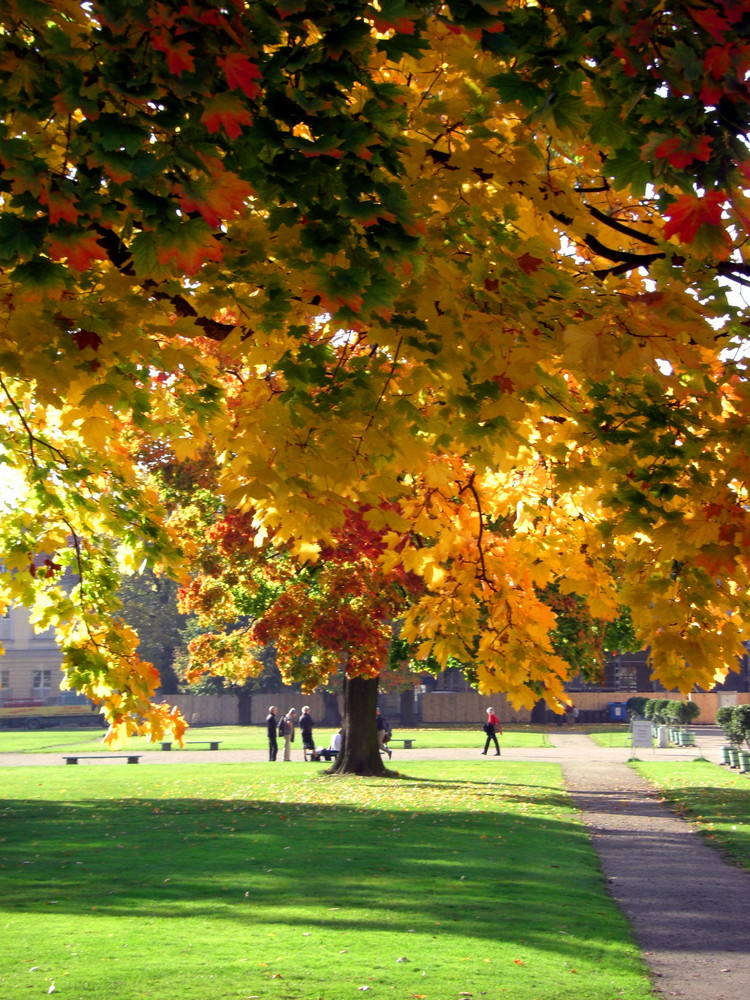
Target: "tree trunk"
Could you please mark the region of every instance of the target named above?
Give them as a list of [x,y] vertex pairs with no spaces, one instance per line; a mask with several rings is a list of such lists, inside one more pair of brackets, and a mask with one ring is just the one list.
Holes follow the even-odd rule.
[[378,684],[378,678],[357,677],[344,680],[344,731],[342,748],[330,772],[366,776],[384,775],[386,771],[378,747],[376,727],[376,715]]

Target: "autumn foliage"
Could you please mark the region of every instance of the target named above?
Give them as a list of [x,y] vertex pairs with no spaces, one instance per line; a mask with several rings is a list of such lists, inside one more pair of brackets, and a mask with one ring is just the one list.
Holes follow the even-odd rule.
[[[735,664],[747,617],[747,378],[733,352],[747,330],[738,289],[747,283],[749,14],[742,0],[691,0],[669,7],[651,0],[484,0],[425,6],[400,0],[365,3],[109,0],[31,4],[10,1],[3,10],[0,61],[0,370],[2,460],[29,484],[1,526],[5,573],[1,600],[29,603],[40,626],[58,625],[67,683],[102,700],[116,728],[139,713],[156,734],[172,721],[149,705],[156,683],[112,615],[117,575],[151,563],[188,579],[191,544],[167,529],[163,502],[138,456],[155,440],[178,462],[214,450],[223,515],[249,517],[253,547],[271,547],[326,576],[326,552],[356,510],[381,541],[367,558],[375,573],[419,578],[421,590],[404,613],[407,640],[440,662],[471,661],[482,691],[507,690],[516,703],[561,699],[568,666],[553,650],[555,615],[539,595],[550,585],[581,600],[596,619],[629,605],[639,642],[650,645],[654,670],[666,687],[710,686]],[[294,590],[285,589],[286,617],[268,624],[277,641],[293,643]],[[71,592],[52,574],[29,574],[41,554],[71,572],[79,583]],[[309,612],[304,625],[320,650],[320,677],[332,663]],[[352,619],[367,594],[354,588],[347,597]],[[344,587],[331,566],[330,594]]]

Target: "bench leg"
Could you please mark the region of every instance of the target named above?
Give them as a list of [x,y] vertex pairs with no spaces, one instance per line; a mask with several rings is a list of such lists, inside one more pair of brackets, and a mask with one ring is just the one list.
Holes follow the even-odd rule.
[[66,760],[66,764],[69,765],[76,765],[79,763],[78,762],[77,758],[67,758]]

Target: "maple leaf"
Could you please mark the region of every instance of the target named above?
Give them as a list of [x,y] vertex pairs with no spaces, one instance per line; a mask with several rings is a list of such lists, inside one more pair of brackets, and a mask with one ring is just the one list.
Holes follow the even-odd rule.
[[207,261],[221,261],[222,254],[221,247],[211,231],[201,219],[191,219],[176,228],[159,234],[159,241],[157,247],[157,259],[161,265],[173,264],[176,268],[190,275],[195,275]]
[[182,210],[186,213],[198,212],[210,227],[217,229],[222,221],[241,211],[253,192],[249,184],[230,171],[225,171],[220,162],[212,180],[202,184],[194,183],[189,187],[185,185],[178,193]]
[[680,168],[687,166],[696,160],[706,162],[710,159],[712,150],[712,138],[705,135],[687,142],[680,137],[674,137],[663,142],[654,151],[656,156],[667,160],[674,166]]
[[248,110],[237,97],[227,93],[223,93],[215,96],[206,101],[200,120],[206,127],[209,132],[214,133],[222,129],[229,138],[236,139],[242,134],[242,125],[249,125],[253,124],[253,118]]
[[543,264],[543,260],[534,256],[527,252],[520,257],[516,258],[516,262],[525,274],[531,274],[540,268]]
[[50,224],[54,226],[61,221],[67,222],[76,225],[79,217],[79,213],[70,197],[66,196],[59,192],[51,191],[43,189],[39,198],[40,204],[47,205]]
[[102,338],[96,333],[88,330],[80,329],[73,334],[73,338],[79,350],[83,351],[87,348],[97,351],[102,342]]
[[184,72],[194,72],[195,64],[193,56],[193,47],[186,41],[173,41],[167,32],[161,32],[158,34],[154,33],[151,40],[153,47],[166,55],[169,69],[172,74],[179,76]]
[[217,61],[219,65],[224,71],[226,79],[231,90],[240,89],[251,100],[255,99],[260,93],[260,89],[256,81],[262,80],[262,75],[257,66],[249,61],[246,56],[236,52],[233,52],[224,57],[220,57]]
[[84,232],[73,232],[64,237],[60,236],[51,240],[49,246],[49,254],[51,259],[57,261],[66,259],[69,265],[81,272],[86,271],[94,261],[104,261],[108,259],[107,253],[99,243],[96,234]]
[[702,196],[687,194],[682,195],[663,213],[670,220],[664,228],[664,235],[667,239],[675,235],[683,242],[689,243],[694,241],[701,226],[707,225],[719,227],[721,224],[722,212],[727,200],[726,195],[723,191],[710,191]]
[[410,35],[414,34],[415,28],[415,23],[411,18],[404,16],[394,18],[380,17],[373,17],[373,22],[378,31],[385,32],[392,30],[398,34],[405,34]]

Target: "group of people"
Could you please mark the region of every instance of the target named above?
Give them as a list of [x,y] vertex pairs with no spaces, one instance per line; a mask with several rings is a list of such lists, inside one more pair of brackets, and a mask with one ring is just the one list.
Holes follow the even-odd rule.
[[[344,730],[340,729],[333,734],[328,747],[316,747],[313,737],[313,722],[309,706],[304,706],[298,721],[296,709],[292,708],[279,718],[276,706],[270,706],[266,722],[270,761],[276,761],[278,753],[279,740],[283,738],[283,760],[287,761],[291,760],[291,745],[295,738],[295,726],[301,731],[304,759],[332,761],[340,751]],[[392,752],[387,745],[391,735],[391,729],[378,707],[376,711],[376,725],[379,751],[391,758]]]
[[317,760],[324,759],[330,761],[337,755],[340,749],[343,730],[334,733],[327,748],[320,747],[316,748],[313,737],[313,722],[309,706],[303,706],[298,721],[296,709],[292,708],[278,719],[276,706],[270,706],[266,722],[270,761],[275,761],[278,755],[279,739],[283,739],[283,760],[287,761],[291,760],[291,745],[295,738],[295,728],[299,728],[302,739],[303,755],[305,759]]

